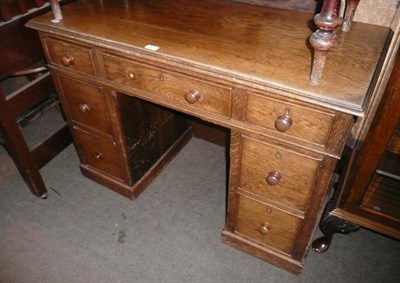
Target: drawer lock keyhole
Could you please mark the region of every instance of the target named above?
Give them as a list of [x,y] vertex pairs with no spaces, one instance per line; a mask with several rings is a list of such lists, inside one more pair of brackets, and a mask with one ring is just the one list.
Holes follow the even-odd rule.
[[99,152],[97,152],[94,154],[94,158],[97,160],[100,160],[103,156],[103,154]]
[[134,78],[135,80],[136,75],[135,77],[135,73],[129,71],[127,74],[128,78],[133,80]]

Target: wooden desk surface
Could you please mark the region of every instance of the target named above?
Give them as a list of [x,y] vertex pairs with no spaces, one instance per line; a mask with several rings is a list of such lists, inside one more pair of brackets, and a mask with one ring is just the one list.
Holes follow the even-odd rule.
[[[127,53],[146,55],[148,53],[162,61],[192,68],[205,73],[211,72],[229,81],[258,88],[272,89],[287,96],[356,115],[362,115],[368,101],[368,88],[390,32],[388,28],[358,23],[354,23],[350,32],[339,34],[337,46],[329,53],[320,86],[314,87],[309,84],[312,56],[312,51],[308,42],[309,37],[314,30],[312,14],[250,5],[223,0],[218,1],[208,0],[197,1],[181,0],[169,1],[165,0],[151,1],[142,1],[80,0],[62,8],[64,20],[59,23],[51,23],[54,15],[50,13],[30,21],[27,25],[36,29],[72,37],[79,34],[79,38]],[[148,44],[160,47],[157,51],[150,51],[145,48]]]

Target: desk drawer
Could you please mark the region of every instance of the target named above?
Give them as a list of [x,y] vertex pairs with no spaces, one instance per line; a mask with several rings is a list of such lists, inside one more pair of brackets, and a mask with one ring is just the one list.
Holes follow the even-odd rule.
[[239,199],[235,231],[248,237],[253,240],[269,246],[288,254],[292,253],[293,248],[297,233],[302,221],[302,219],[276,208],[239,194],[238,197]]
[[321,160],[313,158],[266,143],[245,137],[242,137],[242,150],[240,174],[240,187],[245,190],[250,191],[263,197],[298,209],[304,211],[309,195],[311,189],[316,178]]
[[96,74],[95,67],[92,58],[92,54],[93,50],[91,48],[50,37],[45,37],[44,42],[50,62],[54,65],[95,76]]
[[121,154],[117,146],[114,142],[103,139],[89,133],[76,129],[74,129],[73,134],[75,143],[77,147],[81,159],[81,163],[86,166],[89,166],[97,170],[114,178],[124,180],[126,175],[123,170],[123,164],[126,164],[120,159]]
[[175,104],[186,108],[204,111],[226,117],[230,117],[231,109],[231,88],[224,86],[215,84],[184,75],[168,71],[164,69],[140,63],[140,62],[103,54],[104,65],[107,80],[112,82],[144,91],[163,98]]
[[110,135],[112,134],[111,124],[104,95],[101,87],[60,75],[58,75],[60,86],[73,122],[76,122]]
[[326,110],[318,110],[278,100],[249,92],[246,111],[246,121],[266,129],[275,131],[291,137],[324,146],[327,144],[335,118],[335,112]]

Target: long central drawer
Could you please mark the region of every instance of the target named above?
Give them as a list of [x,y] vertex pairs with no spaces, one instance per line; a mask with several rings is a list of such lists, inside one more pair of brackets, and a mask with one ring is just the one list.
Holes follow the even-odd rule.
[[107,80],[116,84],[131,87],[168,100],[178,106],[188,108],[192,111],[199,111],[216,114],[228,119],[231,115],[231,97],[232,88],[227,86],[221,85],[179,73],[172,72],[161,67],[148,65],[132,59],[127,59],[107,54],[103,54],[104,69]]

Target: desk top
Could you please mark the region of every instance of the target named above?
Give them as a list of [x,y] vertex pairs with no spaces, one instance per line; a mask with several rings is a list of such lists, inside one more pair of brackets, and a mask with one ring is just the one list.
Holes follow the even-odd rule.
[[[79,39],[128,54],[139,54],[206,73],[211,73],[232,82],[258,88],[272,89],[287,96],[356,115],[362,115],[368,102],[369,88],[376,68],[390,34],[389,28],[354,22],[349,33],[339,33],[337,45],[329,52],[320,86],[309,86],[312,58],[312,49],[307,41],[315,28],[312,14],[303,12],[277,9],[222,0],[204,0],[200,1],[180,0],[137,0],[133,1],[91,0],[80,0],[62,7],[64,19],[59,23],[52,23],[53,13],[48,13],[30,21],[27,26],[39,30]],[[149,45],[158,46],[158,51],[151,51],[144,47]]]

